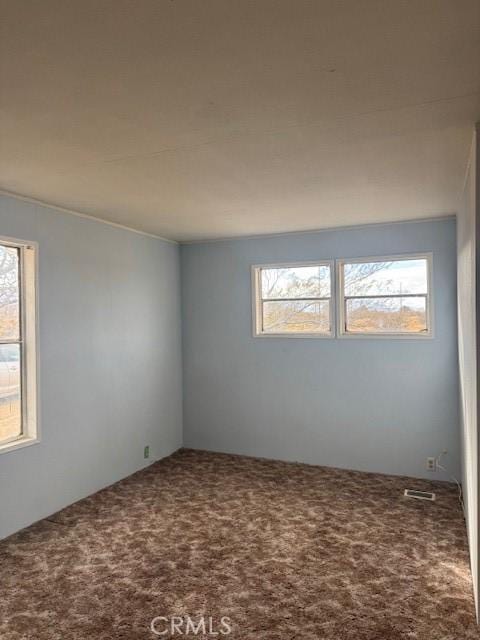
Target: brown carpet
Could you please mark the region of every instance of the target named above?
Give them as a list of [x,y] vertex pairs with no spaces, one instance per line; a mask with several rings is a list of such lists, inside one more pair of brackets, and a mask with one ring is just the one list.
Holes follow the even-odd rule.
[[[464,520],[452,485],[211,453],[184,450],[0,542],[0,639],[5,640],[151,640],[156,637],[180,637],[179,629],[194,637],[186,616],[201,627],[201,615],[217,635],[206,633],[196,637],[244,640],[458,640],[480,638],[475,624]],[[176,634],[153,635],[149,623],[157,616],[185,616]],[[439,501],[430,504],[402,497],[405,486],[436,490]],[[232,633],[222,636],[221,616],[230,618]],[[164,631],[166,622],[157,620],[157,632]]]

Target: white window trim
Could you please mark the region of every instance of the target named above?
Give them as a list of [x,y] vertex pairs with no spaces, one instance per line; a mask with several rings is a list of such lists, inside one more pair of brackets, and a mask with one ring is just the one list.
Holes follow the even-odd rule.
[[22,397],[22,434],[17,438],[0,443],[0,454],[12,451],[40,442],[40,426],[38,406],[38,350],[38,253],[38,243],[29,241],[0,236],[0,244],[20,249],[21,297],[20,301],[21,341],[22,357],[21,381]]
[[[253,325],[252,329],[253,337],[258,338],[303,338],[330,339],[335,337],[335,260],[311,260],[313,261],[289,262],[251,265],[252,301],[252,315]],[[291,332],[267,333],[262,331],[261,287],[260,278],[261,269],[275,269],[297,267],[306,267],[309,266],[330,266],[330,296],[329,300],[330,320],[330,330],[328,333],[310,332]]]
[[[337,318],[337,336],[342,339],[398,339],[421,340],[430,339],[434,337],[433,271],[433,256],[432,252],[424,252],[426,253],[406,254],[383,256],[375,256],[355,258],[344,258],[336,260],[336,280]],[[390,332],[348,333],[345,328],[345,301],[343,277],[343,268],[344,264],[352,264],[373,262],[380,261],[384,262],[414,260],[416,259],[425,259],[427,262],[427,290],[426,301],[427,331],[422,333],[404,332]]]

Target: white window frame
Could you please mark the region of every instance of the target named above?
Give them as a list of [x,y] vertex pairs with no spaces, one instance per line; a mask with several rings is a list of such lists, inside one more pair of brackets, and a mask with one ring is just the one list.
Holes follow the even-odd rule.
[[[430,251],[425,253],[362,257],[358,258],[344,258],[336,260],[336,276],[337,288],[336,292],[337,302],[337,337],[344,339],[379,339],[428,339],[434,337],[433,271],[433,255]],[[381,332],[351,333],[346,331],[346,301],[350,296],[345,296],[343,276],[344,272],[343,268],[345,264],[360,264],[372,262],[383,262],[416,260],[423,259],[427,261],[427,293],[414,296],[417,297],[426,296],[426,319],[427,331],[421,333],[415,332]],[[401,297],[395,294],[387,297]],[[372,295],[367,297],[375,298],[379,296]],[[400,296],[408,298],[410,294]]]
[[[18,342],[21,352],[20,364],[21,368],[21,409],[22,431],[20,436],[7,440],[0,441],[0,454],[34,444],[40,441],[40,429],[38,415],[38,365],[37,361],[38,347],[37,341],[38,331],[38,243],[0,236],[0,244],[19,249],[20,311],[20,334]],[[7,340],[2,343],[11,343],[15,341]]]
[[[252,300],[253,337],[278,338],[310,338],[329,339],[335,337],[335,260],[316,260],[312,261],[265,264],[251,265]],[[261,297],[261,271],[265,269],[277,269],[297,267],[307,267],[311,266],[328,266],[330,269],[330,298],[318,298],[318,300],[329,300],[329,311],[330,331],[327,333],[313,332],[263,332],[262,323],[263,325],[263,301]]]

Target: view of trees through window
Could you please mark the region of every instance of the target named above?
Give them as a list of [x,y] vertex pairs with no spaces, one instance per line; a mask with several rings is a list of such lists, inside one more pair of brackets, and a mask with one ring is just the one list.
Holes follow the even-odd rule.
[[21,422],[20,397],[21,392],[20,357],[20,309],[19,264],[20,250],[15,247],[0,245],[0,443],[14,439],[22,434]]
[[331,295],[331,269],[329,264],[322,264],[277,268],[265,268],[261,270],[262,324],[263,333],[329,333],[331,329],[330,299]]
[[345,308],[344,313],[345,331],[349,333],[421,333],[427,331],[428,262],[426,258],[374,262],[348,263],[343,264],[343,273]]
[[[340,314],[343,323],[342,332],[354,334],[428,333],[428,258],[404,258],[363,262],[340,262],[341,275]],[[330,334],[332,330],[332,269],[329,263],[257,268],[258,288],[257,309],[261,326],[257,325],[260,332],[274,334],[297,333]]]

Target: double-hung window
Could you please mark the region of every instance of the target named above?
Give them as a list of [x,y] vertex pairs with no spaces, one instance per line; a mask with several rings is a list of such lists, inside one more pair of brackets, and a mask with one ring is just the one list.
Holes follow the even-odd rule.
[[339,337],[429,337],[433,335],[432,266],[432,254],[425,254],[336,260],[336,287],[333,286],[333,261],[271,265],[259,265],[252,267],[254,336],[290,336],[333,337],[335,333]]
[[30,244],[7,239],[0,239],[0,452],[35,442],[37,438],[36,381],[36,300],[35,285],[36,265],[35,247]]
[[333,331],[332,288],[332,265],[329,261],[312,263],[252,266],[254,301],[254,334],[258,336],[331,336]]
[[338,260],[338,332],[340,336],[357,336],[361,335],[384,336],[430,336],[432,331],[431,270],[431,253],[422,255],[346,260]]

